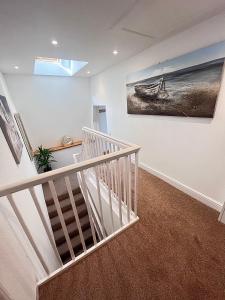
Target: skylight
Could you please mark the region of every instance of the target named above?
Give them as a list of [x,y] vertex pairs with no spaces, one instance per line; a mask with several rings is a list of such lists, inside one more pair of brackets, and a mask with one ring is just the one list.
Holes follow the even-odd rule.
[[89,63],[84,61],[68,60],[56,58],[38,57],[36,59],[35,57],[34,73],[35,75],[39,75],[60,76],[72,76],[80,70],[86,65]]

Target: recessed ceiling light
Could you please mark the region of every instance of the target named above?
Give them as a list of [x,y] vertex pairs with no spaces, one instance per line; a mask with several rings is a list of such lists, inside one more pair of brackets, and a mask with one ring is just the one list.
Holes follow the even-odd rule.
[[58,46],[58,41],[57,40],[53,40],[51,41],[52,45],[56,46],[57,44]]
[[20,67],[16,65],[15,67],[14,65],[14,69],[18,70],[19,68]]
[[87,70],[87,74],[90,74],[92,72],[88,71]]
[[116,51],[115,49],[113,52],[114,55],[117,55],[118,53],[117,49]]

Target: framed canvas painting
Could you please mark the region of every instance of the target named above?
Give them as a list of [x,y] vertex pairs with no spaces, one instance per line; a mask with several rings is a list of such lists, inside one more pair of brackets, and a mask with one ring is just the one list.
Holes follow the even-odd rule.
[[220,43],[204,48],[195,51],[158,64],[132,74],[127,77],[127,114],[161,115],[168,116],[213,118],[221,83],[225,53],[225,41]]
[[0,127],[4,135],[10,149],[15,160],[17,164],[19,164],[21,159],[23,147],[23,145],[16,127],[16,125],[11,112],[8,105],[7,101],[5,97],[0,95]]
[[18,113],[14,114],[14,116],[15,119],[20,132],[25,145],[27,151],[31,161],[33,160],[33,151],[28,137],[24,126],[20,115],[20,114]]

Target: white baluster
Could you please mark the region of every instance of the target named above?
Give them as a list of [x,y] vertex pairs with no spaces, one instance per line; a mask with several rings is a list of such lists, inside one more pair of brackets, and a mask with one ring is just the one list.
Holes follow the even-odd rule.
[[91,157],[90,150],[90,141],[88,132],[86,132],[87,138],[87,147],[88,159],[92,158]]
[[[96,146],[96,156],[100,156],[101,155],[100,152],[99,142],[99,138],[96,134],[95,138]],[[97,165],[98,177],[99,178],[100,177],[101,179],[101,165]]]
[[127,185],[128,183],[127,188],[127,217],[129,223],[130,221],[130,217],[131,201],[131,170],[130,166],[131,162],[130,157],[131,156],[126,157],[126,161],[127,177]]
[[84,152],[85,158],[83,159],[88,159],[89,156],[88,151],[88,140],[86,131],[84,131]]
[[120,225],[122,228],[122,207],[121,209],[122,203],[122,199],[121,182],[121,173],[120,162],[118,158],[116,161],[117,177],[118,194],[118,198],[119,214]]
[[90,148],[91,158],[95,157],[94,148],[93,139],[93,135],[91,134],[89,135],[90,141]]
[[[98,141],[99,151],[99,156],[102,156],[103,154],[102,146],[102,142],[100,137],[98,137]],[[103,182],[104,180],[104,175],[103,168],[103,164],[101,164],[99,165],[100,171],[100,175]]]
[[[107,185],[107,176],[106,163],[105,164],[104,162],[103,167],[104,181]],[[104,154],[106,154],[106,148],[104,139],[102,139],[102,143],[103,149]]]
[[116,161],[111,161],[110,163],[110,167],[111,171],[110,174],[111,188],[112,193],[114,194],[114,178],[113,165],[115,162]]
[[138,153],[135,153],[135,168],[134,177],[135,175],[134,179],[135,183],[134,181],[134,208],[135,216],[137,216],[137,210],[138,194]]
[[92,135],[93,147],[94,158],[95,157],[99,156],[97,155],[96,142],[96,136],[94,135]]
[[12,195],[10,194],[11,195],[7,195],[7,199],[8,199],[11,206],[23,230],[29,241],[37,256],[47,275],[49,275],[50,272],[48,267],[44,260],[42,255],[39,250],[32,236],[32,235],[24,221],[22,216],[19,211],[16,205]]
[[83,191],[86,204],[91,228],[92,235],[94,243],[95,246],[97,243],[95,230],[94,228],[92,216],[91,209],[88,196],[87,187],[85,179],[84,172],[82,171],[80,171],[82,183],[81,182]]
[[106,166],[107,179],[108,193],[110,208],[111,223],[112,225],[112,231],[114,231],[114,221],[113,216],[112,201],[111,194],[110,179],[110,172],[109,163],[107,163]]
[[33,187],[29,188],[29,190],[31,195],[41,220],[46,232],[52,247],[55,254],[61,266],[63,265],[62,262],[62,261],[57,249],[53,235],[53,234],[50,230],[48,225],[46,221],[43,213],[36,195],[35,191]]
[[91,158],[90,157],[90,153],[89,142],[89,135],[86,131],[86,143],[87,155],[87,159]]
[[100,147],[99,136],[96,136],[97,152],[98,156],[101,156],[102,155],[100,149]]
[[85,251],[87,250],[86,247],[82,230],[79,217],[78,214],[76,206],[75,201],[72,190],[70,180],[68,176],[66,176],[65,179],[66,186],[69,196],[71,204],[75,218],[79,234],[83,249]]
[[96,182],[97,187],[98,197],[100,212],[101,224],[103,231],[102,229],[103,233],[103,237],[105,238],[105,228],[103,216],[102,202],[101,195],[99,180],[98,169],[97,167],[94,168],[95,172]]
[[[117,178],[117,173],[116,166],[117,165],[113,164],[113,171],[114,175],[115,187],[115,193],[116,197],[118,197],[118,193]],[[114,152],[118,151],[117,150],[117,148],[115,144],[113,147],[114,148]]]
[[[114,163],[112,160],[111,165],[112,170],[111,175],[111,180],[112,184],[111,182],[112,186],[112,191],[115,195],[115,180],[116,180],[114,172],[114,168],[113,163]],[[110,143],[110,152],[112,153],[114,152],[113,145],[114,144]]]
[[126,166],[126,157],[124,157],[122,161],[122,165],[123,181],[122,179],[123,185],[123,198],[124,204],[128,205],[127,204],[127,175],[126,171],[127,173]]

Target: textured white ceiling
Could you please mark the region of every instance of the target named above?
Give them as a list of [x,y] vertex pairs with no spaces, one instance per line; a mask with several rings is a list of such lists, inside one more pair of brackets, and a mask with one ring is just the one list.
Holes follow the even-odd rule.
[[[72,59],[88,61],[89,65],[79,72],[77,76],[87,76],[86,72],[90,69],[92,75],[98,73],[114,64],[126,59],[163,39],[217,14],[225,11],[225,0],[166,0],[79,0],[17,0],[0,0],[0,70],[4,73],[33,74],[33,61],[36,56],[58,57],[66,59]],[[59,43],[58,47],[51,46],[51,39],[57,39]],[[111,52],[117,48],[119,53],[116,57]],[[19,65],[19,70],[14,70],[13,65]]]

